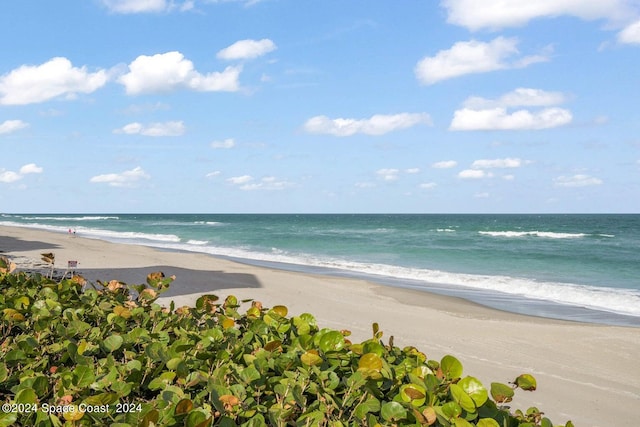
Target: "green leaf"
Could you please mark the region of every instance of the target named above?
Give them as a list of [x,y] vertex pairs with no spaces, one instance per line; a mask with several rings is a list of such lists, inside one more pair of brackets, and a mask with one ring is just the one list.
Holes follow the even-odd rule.
[[459,404],[465,411],[472,413],[476,411],[476,407],[474,402],[471,398],[459,385],[455,384],[450,384],[450,390],[451,394],[455,402]]
[[479,427],[501,427],[498,423],[498,422],[493,419],[487,418],[483,418],[478,421],[478,422],[476,426]]
[[400,403],[391,401],[393,402],[387,402],[382,405],[380,412],[381,416],[387,421],[397,421],[406,418],[407,414],[407,411]]
[[524,390],[528,391],[532,391],[536,390],[537,386],[536,380],[532,375],[528,374],[523,374],[518,376],[514,382],[517,386]]
[[36,393],[34,389],[30,388],[24,388],[17,393],[15,397],[15,402],[21,404],[34,404],[38,401]]
[[466,394],[470,396],[474,403],[476,407],[480,407],[487,401],[488,397],[488,392],[480,381],[473,377],[467,376],[457,383],[462,388]]
[[381,407],[380,401],[371,395],[370,397],[361,403],[357,405],[354,410],[354,414],[356,418],[361,419],[365,418],[368,413],[374,413],[380,411]]
[[447,419],[452,420],[459,417],[462,413],[462,409],[459,404],[453,401],[448,402],[441,406],[441,409],[443,414]]
[[123,343],[124,340],[122,336],[117,334],[113,334],[106,338],[102,343],[103,348],[110,353],[115,351],[121,347]]
[[460,378],[463,371],[463,367],[461,363],[458,359],[453,356],[449,355],[445,355],[442,359],[440,363],[440,367],[447,378],[450,379]]
[[73,373],[73,384],[78,387],[83,388],[87,387],[95,381],[95,375],[92,367],[87,366],[83,365],[79,365],[74,368]]
[[342,349],[345,345],[344,336],[338,331],[328,331],[321,335],[319,342],[319,347],[324,353],[338,351]]
[[495,382],[491,384],[490,392],[493,399],[499,404],[503,403],[507,403],[511,401],[514,395],[514,391],[510,386],[500,383]]
[[322,357],[321,357],[317,354],[313,352],[309,351],[302,354],[300,358],[302,362],[303,363],[308,366],[312,366],[321,364],[323,361]]
[[368,353],[363,355],[360,359],[358,363],[358,370],[363,370],[367,371],[370,370],[378,372],[382,369],[383,365],[382,359],[378,355],[374,353]]
[[14,426],[17,420],[17,413],[13,412],[1,412],[0,410],[0,427],[7,427]]

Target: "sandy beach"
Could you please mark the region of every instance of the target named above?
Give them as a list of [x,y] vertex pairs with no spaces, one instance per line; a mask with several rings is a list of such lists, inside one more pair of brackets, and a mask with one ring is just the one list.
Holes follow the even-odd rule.
[[570,419],[579,427],[635,426],[640,412],[640,370],[637,360],[640,349],[640,328],[610,326],[576,323],[525,316],[498,311],[459,299],[421,292],[388,287],[360,280],[299,273],[258,267],[217,258],[204,254],[161,251],[142,246],[115,244],[97,240],[24,228],[0,227],[0,249],[22,268],[39,259],[42,252],[55,252],[57,270],[64,273],[68,261],[78,261],[77,271],[90,281],[115,279],[129,283],[143,283],[147,274],[154,271],[176,276],[176,281],[159,302],[167,305],[172,299],[177,306],[192,305],[202,293],[213,293],[221,297],[232,294],[241,299],[260,300],[265,306],[286,305],[291,314],[313,313],[320,326],[352,330],[352,342],[370,338],[372,322],[378,322],[384,333],[384,341],[393,335],[397,346],[413,345],[435,360],[449,353],[460,359],[465,368],[465,374],[477,377],[488,387],[491,381],[509,382],[522,373],[532,373],[538,381],[538,391],[531,393],[517,391],[512,408],[539,407],[555,423],[563,423]]

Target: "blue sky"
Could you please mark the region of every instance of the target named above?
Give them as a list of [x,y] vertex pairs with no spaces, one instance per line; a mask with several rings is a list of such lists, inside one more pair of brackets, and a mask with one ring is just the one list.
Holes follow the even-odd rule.
[[232,212],[472,212],[640,212],[640,0],[539,0],[340,1],[260,0],[78,0],[63,2],[8,0],[0,8],[0,212]]

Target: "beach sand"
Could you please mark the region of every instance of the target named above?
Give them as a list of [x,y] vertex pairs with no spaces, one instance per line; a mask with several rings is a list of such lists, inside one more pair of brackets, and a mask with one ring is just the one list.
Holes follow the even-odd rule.
[[199,295],[212,292],[222,298],[230,294],[242,299],[259,300],[267,307],[279,304],[287,306],[291,315],[309,312],[317,318],[319,326],[352,331],[351,340],[355,342],[371,338],[371,323],[378,322],[386,340],[392,335],[396,346],[414,346],[436,360],[447,354],[455,355],[465,367],[465,374],[477,377],[488,387],[492,381],[507,383],[523,373],[535,375],[539,389],[533,393],[517,390],[511,407],[525,410],[530,406],[538,406],[556,425],[571,419],[577,427],[640,426],[640,328],[595,325],[553,320],[513,314],[487,308],[461,299],[379,285],[362,280],[299,273],[247,265],[203,254],[162,251],[142,246],[126,245],[24,228],[0,227],[0,250],[22,266],[30,260],[39,260],[42,252],[55,252],[57,270],[64,272],[70,260],[78,261],[77,271],[90,281],[115,279],[132,284],[144,283],[147,273],[158,271],[177,277],[170,289],[158,302],[168,305],[172,299],[177,307],[194,304]]

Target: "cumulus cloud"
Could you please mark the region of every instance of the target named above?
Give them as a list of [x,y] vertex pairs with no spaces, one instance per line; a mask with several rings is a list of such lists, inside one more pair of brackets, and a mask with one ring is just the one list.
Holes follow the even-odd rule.
[[434,182],[428,182],[426,183],[422,183],[418,186],[422,189],[432,189],[436,187],[438,185]]
[[494,176],[493,175],[493,174],[484,170],[478,169],[468,169],[461,171],[458,173],[458,177],[462,179],[480,179],[490,177]]
[[166,0],[102,0],[102,2],[111,12],[116,13],[125,14],[161,12],[169,9],[170,5]]
[[376,175],[381,179],[385,181],[394,181],[398,180],[399,176],[398,175],[400,171],[398,169],[390,168],[383,168],[385,169],[380,169],[376,171]]
[[553,17],[564,15],[574,16],[586,20],[604,19],[617,20],[626,16],[630,13],[629,2],[624,0],[602,0],[587,2],[580,0],[540,0],[536,1],[522,0],[485,0],[481,2],[476,0],[442,0],[441,5],[447,10],[449,23],[460,25],[473,31],[481,29],[490,29],[495,30],[500,28],[521,26],[536,18]]
[[498,108],[479,110],[475,110],[464,108],[455,112],[449,130],[458,131],[485,130],[536,130],[553,128],[565,125],[572,121],[572,115],[570,111],[562,108],[547,108],[537,112],[531,112],[527,110],[519,110],[509,114],[505,108]]
[[502,107],[533,106],[540,107],[558,105],[567,101],[567,96],[560,92],[553,92],[530,88],[518,88],[501,96],[497,99],[488,99],[480,97],[470,97],[464,101],[463,105],[468,108],[475,109]]
[[43,172],[44,170],[43,168],[38,166],[34,163],[30,163],[22,166],[19,171],[20,175],[33,174],[39,174]]
[[283,190],[294,186],[294,184],[286,180],[281,180],[273,176],[267,176],[257,180],[249,175],[244,175],[242,176],[232,177],[225,180],[229,183],[237,186],[241,190],[246,191],[267,190],[265,191]]
[[118,81],[125,86],[126,93],[130,95],[167,92],[179,89],[187,89],[206,92],[226,91],[231,92],[239,90],[239,76],[242,68],[238,66],[230,66],[221,72],[213,72],[206,74],[202,74],[195,69],[192,61],[185,58],[183,54],[177,51],[168,52],[151,56],[143,55],[139,56],[129,64],[127,73],[121,76]]
[[503,69],[524,67],[534,63],[549,60],[546,55],[537,55],[518,58],[519,52],[517,48],[518,40],[513,38],[498,37],[489,42],[483,42],[475,40],[455,43],[450,49],[439,51],[435,56],[423,58],[416,66],[414,71],[417,78],[422,84],[429,85],[444,80],[468,74],[483,73]]
[[277,49],[276,45],[272,40],[268,39],[255,40],[247,39],[238,41],[227,47],[221,50],[217,53],[217,57],[221,59],[228,60],[253,59],[264,55]]
[[[488,99],[480,97],[469,97],[463,104],[464,108],[455,111],[449,130],[459,131],[482,130],[535,130],[553,128],[569,124],[573,119],[572,113],[566,109],[552,106],[566,101],[566,96],[559,92],[549,92],[538,89],[524,88],[518,88],[495,99]],[[520,106],[529,107],[548,107],[535,111],[531,111],[527,109],[522,109],[511,112],[507,109]]]
[[604,182],[601,179],[584,174],[578,174],[570,176],[559,176],[553,180],[554,186],[559,187],[568,187],[572,188],[579,187],[584,187],[591,186],[600,185]]
[[179,136],[185,133],[186,129],[182,121],[169,121],[167,122],[158,122],[145,125],[138,122],[134,122],[126,125],[121,128],[114,130],[114,133],[117,133],[133,135],[138,134],[146,136],[158,137],[171,136]]
[[59,97],[72,98],[79,93],[92,93],[106,84],[108,80],[107,71],[99,70],[95,72],[89,72],[86,67],[74,67],[68,59],[63,57],[56,57],[40,65],[23,65],[0,77],[0,105],[24,105],[44,102]]
[[431,164],[432,168],[441,169],[448,169],[457,166],[457,161],[452,160],[448,160],[446,161],[441,161]]
[[430,125],[432,124],[430,116],[425,113],[401,113],[393,115],[383,115],[379,114],[367,119],[360,119],[342,118],[332,119],[326,116],[316,116],[309,119],[304,125],[304,129],[309,133],[322,134],[328,134],[341,137],[354,135],[360,133],[370,135],[382,135],[394,131],[408,128],[419,124]]
[[8,171],[0,168],[0,183],[10,183],[18,181],[24,178],[25,175],[32,174],[41,174],[44,170],[43,168],[38,166],[34,163],[31,163],[23,165],[18,172],[12,171]]
[[7,120],[0,124],[0,134],[8,134],[24,128],[28,126],[28,123],[20,120]]
[[618,34],[618,41],[622,43],[631,44],[640,44],[640,20],[639,20],[627,26],[621,31]]
[[221,141],[214,141],[210,144],[212,148],[217,149],[229,149],[235,147],[235,142],[233,138],[229,138]]
[[117,187],[135,187],[142,180],[147,180],[151,177],[139,166],[133,169],[119,173],[112,173],[99,175],[95,176],[90,179],[90,183],[104,183],[110,186]]
[[486,159],[476,160],[472,163],[471,167],[475,169],[505,168],[517,168],[521,167],[523,163],[521,159],[517,158],[505,158],[501,159]]

